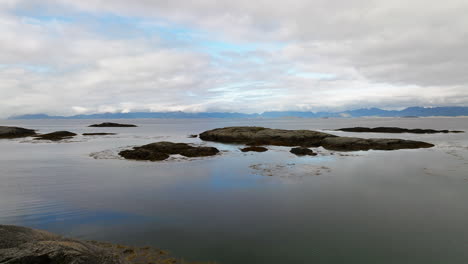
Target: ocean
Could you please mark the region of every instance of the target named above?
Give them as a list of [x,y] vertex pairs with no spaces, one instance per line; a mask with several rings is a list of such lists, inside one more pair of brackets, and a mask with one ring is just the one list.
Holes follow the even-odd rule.
[[[383,126],[460,130],[468,131],[468,118],[347,118],[295,119],[146,119],[124,120],[0,120],[0,124],[36,129],[41,133],[65,130],[81,134],[75,138],[61,142],[36,141],[31,138],[0,140],[0,224],[11,224],[43,229],[71,237],[140,246],[152,246],[169,250],[172,254],[190,261],[215,261],[220,264],[281,263],[306,263],[413,264],[468,263],[468,133],[452,134],[402,134],[352,133],[331,131],[338,128],[360,126],[372,127]],[[399,138],[418,140],[436,144],[434,148],[406,150],[339,152],[316,148],[317,156],[299,157],[289,153],[290,147],[271,147],[265,153],[243,153],[238,149],[244,146],[201,141],[187,136],[220,127],[245,125],[287,129],[312,129],[343,136]],[[157,141],[185,142],[217,147],[222,154],[211,157],[190,159],[177,156],[161,162],[124,161],[117,154],[120,150]],[[137,128],[91,128],[86,126],[106,121],[136,124]],[[88,132],[114,132],[118,135],[98,136],[81,136]]]

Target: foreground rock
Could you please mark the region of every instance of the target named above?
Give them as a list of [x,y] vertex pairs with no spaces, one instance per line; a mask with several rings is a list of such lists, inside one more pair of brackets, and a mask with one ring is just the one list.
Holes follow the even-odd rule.
[[359,132],[380,133],[406,133],[425,134],[446,133],[463,133],[463,131],[454,131],[444,130],[422,129],[410,129],[394,127],[377,127],[373,128],[363,127],[354,127],[350,128],[345,128],[337,129],[338,131],[353,132]]
[[0,263],[5,264],[140,264],[144,263],[165,264],[187,264],[191,263],[173,257],[166,251],[150,247],[131,247],[103,242],[91,241],[82,241],[74,239],[65,238],[45,231],[16,226],[0,225]]
[[58,132],[47,133],[49,134],[44,134],[36,136],[35,140],[46,140],[57,141],[65,139],[69,139],[77,135],[77,134],[67,131],[56,131]]
[[244,152],[264,152],[268,151],[268,149],[264,147],[258,146],[249,146],[251,147],[242,148],[241,151]]
[[224,128],[220,128],[203,132],[199,137],[203,140],[227,143],[239,143],[253,145],[269,145],[288,146],[317,147],[322,146],[327,149],[332,150],[350,151],[361,150],[389,150],[404,149],[427,148],[433,147],[435,145],[426,142],[397,139],[367,139],[348,137],[339,137],[335,135],[315,131],[305,130],[292,130],[272,129],[260,127],[228,127]]
[[67,239],[47,232],[21,227],[0,225],[0,263],[17,264],[27,263],[44,264],[54,263],[55,264],[122,264],[129,263],[113,252],[86,242],[71,239]]
[[289,151],[292,153],[299,156],[306,156],[304,155],[312,156],[316,156],[317,154],[318,153],[314,153],[311,149],[300,147],[296,147],[298,148],[293,148]]
[[95,136],[110,135],[116,135],[116,133],[83,133],[83,136]]
[[219,150],[213,147],[197,147],[184,143],[161,142],[158,142],[136,147],[130,150],[126,150],[119,152],[119,155],[127,159],[137,160],[141,160],[158,161],[167,159],[170,155],[175,154],[179,154],[186,157],[199,157],[212,156],[218,154]]
[[5,139],[16,138],[27,137],[36,135],[35,130],[27,129],[19,127],[0,126],[0,139]]
[[89,126],[90,127],[137,127],[136,125],[130,124],[123,124],[107,122],[103,122],[105,123],[98,124],[94,124]]

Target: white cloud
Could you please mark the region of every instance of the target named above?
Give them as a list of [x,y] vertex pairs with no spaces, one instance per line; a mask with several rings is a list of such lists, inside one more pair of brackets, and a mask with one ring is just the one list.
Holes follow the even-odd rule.
[[398,107],[416,105],[468,105],[468,75],[464,72],[468,65],[468,54],[465,50],[468,42],[468,2],[456,0],[438,1],[331,0],[251,1],[225,1],[207,0],[191,1],[59,0],[30,1],[22,0],[9,0],[0,2],[0,117],[16,114],[44,112],[54,114],[66,114],[147,110],[158,111],[204,111],[213,110],[251,112],[260,112],[266,110],[307,110],[340,109],[365,106]]

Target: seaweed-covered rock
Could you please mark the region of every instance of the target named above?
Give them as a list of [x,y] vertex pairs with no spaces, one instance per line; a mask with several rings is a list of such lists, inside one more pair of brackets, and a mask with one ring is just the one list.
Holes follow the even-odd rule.
[[311,149],[307,148],[299,147],[295,147],[297,148],[293,148],[289,151],[292,153],[299,156],[309,155],[310,156],[316,156],[317,154],[318,153],[314,153]]
[[258,146],[249,146],[251,147],[246,147],[241,149],[242,152],[264,152],[268,151],[268,149],[264,147]]
[[67,131],[59,131],[50,133],[46,134],[43,134],[36,136],[35,140],[46,140],[57,141],[71,138],[77,135],[77,134]]
[[36,135],[36,134],[35,130],[18,127],[0,126],[0,139],[19,138],[23,137],[27,137]]
[[317,147],[322,146],[327,149],[334,150],[350,151],[357,150],[371,150],[369,149],[382,150],[411,149],[418,148],[429,148],[435,145],[426,142],[398,139],[369,139],[345,137],[339,137],[335,135],[315,131],[305,130],[294,130],[272,129],[260,127],[227,127],[210,130],[199,135],[202,140],[213,141],[225,143],[241,143],[251,145],[271,145],[288,146]]
[[154,143],[132,148],[134,149],[121,151],[119,155],[127,159],[140,160],[144,160],[155,161],[168,159],[169,155],[175,154],[179,154],[186,157],[199,157],[212,156],[218,154],[219,150],[213,147],[195,146],[190,145],[185,143],[161,142]]
[[345,128],[337,129],[338,131],[353,132],[359,132],[380,133],[406,133],[425,134],[446,133],[463,133],[463,131],[438,130],[428,129],[410,129],[395,127],[377,127],[373,128],[363,127],[352,127],[350,128]]
[[105,122],[100,124],[95,124],[88,126],[91,127],[137,127],[136,125],[130,124],[122,124],[109,122]]

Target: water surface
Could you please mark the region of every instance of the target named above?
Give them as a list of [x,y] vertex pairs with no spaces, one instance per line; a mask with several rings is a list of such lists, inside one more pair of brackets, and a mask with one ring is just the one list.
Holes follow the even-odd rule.
[[[102,240],[133,245],[150,245],[170,250],[174,254],[189,260],[215,261],[226,264],[248,263],[384,263],[451,263],[468,263],[468,134],[435,134],[429,135],[352,133],[328,131],[333,134],[366,137],[392,137],[421,140],[436,144],[432,149],[334,153],[318,147],[316,157],[296,157],[285,147],[273,147],[266,153],[241,153],[238,146],[206,142],[186,137],[213,128],[237,125],[254,125],[274,128],[323,130],[354,126],[391,126],[459,130],[468,130],[468,118],[365,118],[359,119],[242,119],[180,120],[158,119],[116,120],[117,122],[138,124],[138,128],[88,128],[87,125],[110,120],[14,120],[0,121],[0,125],[12,125],[38,129],[41,133],[64,130],[80,133],[91,132],[116,132],[115,136],[78,137],[63,143],[39,142],[28,139],[0,140],[0,223],[30,226],[78,238]],[[179,158],[162,162],[141,162],[122,160],[115,155],[120,149],[162,140],[212,145],[223,151],[221,155],[190,160]]]

